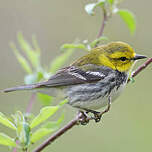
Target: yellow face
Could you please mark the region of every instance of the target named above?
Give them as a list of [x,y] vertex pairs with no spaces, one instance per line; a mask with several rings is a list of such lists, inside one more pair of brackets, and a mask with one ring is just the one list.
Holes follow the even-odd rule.
[[107,66],[115,70],[117,70],[121,72],[128,72],[131,68],[133,65],[135,61],[135,60],[143,58],[145,58],[145,56],[140,56],[136,57],[136,55],[134,51],[128,44],[121,42],[111,42],[113,43],[108,43],[110,44],[104,46],[103,49],[104,49],[104,53],[102,53],[99,57],[100,62],[104,64],[103,65]]
[[122,52],[120,53],[119,51],[118,53],[114,53],[109,56],[109,60],[111,61],[115,68],[116,69],[121,72],[128,71],[130,70],[134,62],[134,60],[132,60],[135,55],[133,57],[129,56],[131,54],[125,54]]

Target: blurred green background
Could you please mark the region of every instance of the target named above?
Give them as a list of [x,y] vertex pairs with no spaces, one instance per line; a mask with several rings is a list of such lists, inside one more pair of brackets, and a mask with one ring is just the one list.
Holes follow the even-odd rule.
[[[31,41],[32,34],[36,35],[39,44],[42,51],[42,63],[45,65],[49,63],[55,57],[60,54],[60,46],[64,43],[72,43],[77,37],[81,40],[86,39],[94,40],[96,37],[100,27],[102,16],[100,10],[97,10],[97,15],[91,18],[84,10],[84,5],[94,0],[87,0],[42,0],[0,0],[1,5],[0,6],[0,55],[0,89],[18,85],[23,83],[24,72],[22,70],[9,46],[10,41],[17,42],[16,35],[18,31],[22,31],[25,38],[29,41]],[[113,104],[110,112],[104,116],[103,121],[97,124],[93,122],[86,126],[77,126],[64,135],[43,151],[60,152],[60,151],[65,152],[69,151],[76,152],[90,152],[94,151],[115,152],[135,152],[152,151],[152,113],[151,86],[152,82],[151,78],[152,74],[150,65],[146,70],[136,77],[135,83],[128,85],[125,91],[117,101]],[[119,7],[123,8],[127,8],[136,14],[137,24],[137,30],[135,35],[131,36],[126,26],[118,16],[114,16],[108,23],[105,29],[105,35],[109,37],[111,41],[118,40],[127,42],[133,46],[138,53],[152,57],[151,42],[152,31],[151,33],[152,22],[151,17],[152,11],[151,9],[152,1],[124,0]],[[30,96],[30,92],[14,92],[16,93],[4,94],[0,94],[0,111],[6,114],[11,114],[18,110],[25,111]],[[68,106],[65,106],[65,112],[66,118],[65,123],[75,116],[76,110]],[[85,51],[77,51],[67,63],[66,61],[66,65],[79,56],[83,55]],[[39,112],[41,105],[37,101],[32,112],[37,114]],[[11,131],[0,125],[0,132],[4,132],[10,135],[14,135]],[[7,152],[8,148],[0,146],[0,151]],[[136,66],[142,64],[141,60]]]

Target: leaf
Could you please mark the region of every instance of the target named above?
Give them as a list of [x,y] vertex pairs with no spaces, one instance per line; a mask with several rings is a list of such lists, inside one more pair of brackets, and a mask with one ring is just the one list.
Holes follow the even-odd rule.
[[27,60],[22,56],[16,48],[14,44],[12,42],[10,45],[14,52],[20,64],[27,73],[31,74],[32,73],[32,69],[31,69],[29,64]]
[[59,103],[59,106],[63,106],[64,104],[68,102],[68,99],[66,99],[62,101]]
[[23,114],[19,111],[17,111],[14,116],[13,114],[12,116],[17,127],[17,132],[16,130],[17,133],[17,135],[19,138],[23,127],[22,123],[23,123],[24,118]]
[[85,11],[90,15],[94,15],[95,13],[94,12],[95,6],[96,8],[96,3],[90,3],[92,4],[87,4],[85,7]]
[[17,137],[20,142],[21,143],[23,148],[27,148],[27,147],[30,143],[30,133],[31,135],[29,123],[27,123],[25,118],[23,114],[19,111],[18,110],[14,116],[13,114],[13,117],[17,127],[16,134],[17,132]]
[[99,7],[103,6],[106,0],[100,0],[96,3],[92,3],[85,5],[85,11],[90,15],[94,15],[95,13],[94,14],[94,10],[97,6],[101,6]]
[[67,49],[64,53],[57,57],[53,60],[50,66],[49,72],[51,73],[55,73],[65,62],[72,54],[74,50],[75,49]]
[[118,9],[118,11],[117,12],[127,25],[129,29],[131,34],[135,34],[134,33],[136,29],[136,22],[134,14],[128,10],[124,9]]
[[24,83],[26,84],[30,84],[38,82],[43,78],[43,73],[41,72],[35,72],[37,73],[30,74],[25,76],[24,79]]
[[37,130],[32,134],[31,138],[31,142],[32,144],[41,139],[42,137],[47,135],[54,131],[54,129],[41,128]]
[[45,94],[39,93],[37,93],[38,100],[39,99],[42,103],[42,104],[46,106],[46,105],[50,105],[52,101],[53,97],[49,96]]
[[113,4],[115,0],[107,0],[109,4],[113,5],[111,4]]
[[40,54],[41,50],[40,52],[40,48],[37,41],[35,36],[33,34],[32,39],[32,43],[35,50],[36,51]]
[[82,49],[86,51],[87,50],[84,44],[65,44],[61,46],[61,50],[66,49],[71,49],[69,48],[74,49]]
[[42,126],[45,128],[50,128],[55,129],[55,130],[59,128],[64,119],[64,115],[63,113],[57,121],[54,121],[48,122]]
[[28,123],[27,122],[23,122],[23,128],[22,132],[23,138],[23,142],[26,148],[30,143],[30,128]]
[[20,33],[18,33],[18,40],[22,49],[26,54],[29,60],[33,66],[34,68],[38,68],[40,65],[40,57],[39,59],[40,55],[40,51],[36,51],[32,49],[32,48],[26,40],[24,39],[22,34]]
[[130,79],[131,83],[134,83],[135,81],[133,77],[128,78]]
[[16,147],[16,144],[14,139],[3,133],[0,133],[0,144],[3,145],[7,146]]
[[14,124],[10,121],[8,120],[6,116],[2,113],[0,111],[0,123],[12,129],[16,130],[16,128]]
[[100,42],[105,40],[108,41],[108,38],[104,36],[99,37],[98,39],[96,39],[90,43],[91,48],[97,47],[95,46],[100,43]]
[[56,112],[59,108],[59,106],[48,106],[46,107],[45,107],[41,109],[39,114],[33,119],[30,125],[31,128],[34,128],[35,127],[46,120]]
[[42,137],[47,135],[58,129],[61,124],[62,123],[64,119],[64,115],[60,115],[62,116],[57,120],[59,121],[51,122],[47,122],[44,126],[43,124],[42,128],[39,129],[34,132],[31,137],[31,143],[34,143],[42,138]]

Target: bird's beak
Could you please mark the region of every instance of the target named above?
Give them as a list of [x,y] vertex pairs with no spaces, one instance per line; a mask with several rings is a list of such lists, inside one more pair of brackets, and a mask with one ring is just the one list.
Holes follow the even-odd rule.
[[147,58],[146,56],[142,55],[136,54],[134,58],[131,59],[134,60],[135,60]]

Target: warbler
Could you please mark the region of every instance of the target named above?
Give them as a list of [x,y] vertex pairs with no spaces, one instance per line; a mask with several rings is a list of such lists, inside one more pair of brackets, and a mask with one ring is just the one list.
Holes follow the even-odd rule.
[[99,121],[101,115],[96,115],[100,113],[94,111],[108,105],[107,109],[103,113],[108,111],[110,107],[111,102],[115,100],[120,94],[126,85],[128,80],[130,71],[136,60],[146,58],[146,56],[136,54],[132,47],[126,43],[122,42],[113,42],[94,48],[86,55],[80,58],[73,63],[69,66],[61,69],[52,76],[47,81],[29,85],[25,85],[7,89],[4,90],[4,92],[9,92],[19,90],[35,90],[42,93],[47,94],[51,96],[58,97],[61,99],[68,98],[68,104],[79,109],[94,113],[95,117],[97,118],[96,121]]

